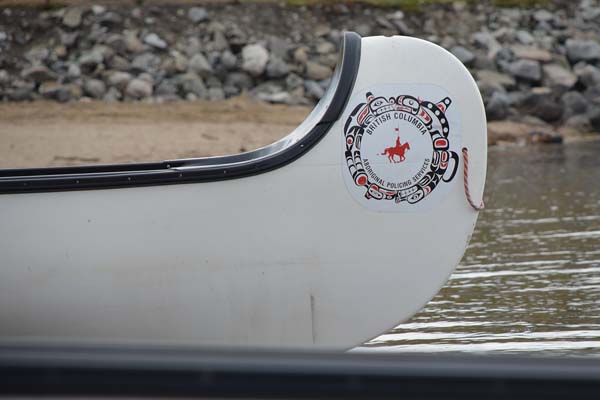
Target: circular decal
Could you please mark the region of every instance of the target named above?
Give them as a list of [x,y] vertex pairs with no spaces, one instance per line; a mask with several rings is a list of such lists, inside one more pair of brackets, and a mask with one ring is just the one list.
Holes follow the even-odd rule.
[[345,144],[345,181],[350,191],[360,203],[371,209],[385,211],[407,211],[421,208],[442,197],[449,189],[458,169],[460,141],[458,113],[452,111],[452,98],[439,87],[427,85],[397,85],[369,88],[350,101],[348,112],[344,117],[343,131]]

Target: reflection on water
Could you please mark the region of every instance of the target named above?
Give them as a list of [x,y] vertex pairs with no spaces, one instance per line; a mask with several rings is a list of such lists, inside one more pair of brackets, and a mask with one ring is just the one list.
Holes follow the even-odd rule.
[[470,245],[460,265],[442,291],[415,318],[366,344],[371,350],[400,351],[456,351],[539,352],[578,355],[600,355],[600,142],[518,148],[491,149],[489,157],[486,196],[487,209],[481,213]]

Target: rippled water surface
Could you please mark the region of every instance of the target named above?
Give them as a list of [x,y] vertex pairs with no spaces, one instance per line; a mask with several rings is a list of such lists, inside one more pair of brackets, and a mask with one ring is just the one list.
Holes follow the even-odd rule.
[[371,350],[428,352],[453,351],[484,352],[541,352],[545,354],[600,355],[600,141],[576,144],[518,148],[499,148],[490,150],[486,191],[486,210],[481,213],[469,247],[460,265],[442,291],[413,319],[366,344]]

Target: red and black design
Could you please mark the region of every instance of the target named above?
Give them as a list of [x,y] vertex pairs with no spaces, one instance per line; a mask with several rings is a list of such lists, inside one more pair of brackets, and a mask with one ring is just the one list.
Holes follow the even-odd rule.
[[[452,181],[456,174],[459,162],[459,157],[457,153],[450,150],[450,127],[445,113],[452,103],[451,99],[447,97],[435,103],[408,95],[401,95],[394,97],[376,97],[369,91],[366,95],[366,102],[358,104],[347,119],[344,126],[344,131],[346,147],[345,156],[348,168],[354,182],[358,186],[365,188],[365,195],[366,199],[387,200],[393,200],[397,203],[405,201],[410,204],[418,203],[434,190],[439,183]],[[405,113],[421,121],[431,139],[432,151],[431,162],[427,172],[417,181],[408,187],[397,190],[392,190],[385,187],[375,180],[370,178],[364,167],[364,163],[361,154],[361,144],[366,128],[377,118],[387,113]],[[404,152],[400,159],[404,162]],[[397,146],[401,146],[398,139]],[[391,161],[399,159],[390,158]],[[451,170],[447,169],[452,164]]]

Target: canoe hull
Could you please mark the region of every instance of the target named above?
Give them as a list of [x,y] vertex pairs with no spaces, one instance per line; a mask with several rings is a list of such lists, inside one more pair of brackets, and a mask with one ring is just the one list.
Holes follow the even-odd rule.
[[[272,171],[240,179],[190,184],[97,190],[2,195],[0,199],[0,252],[4,257],[0,274],[0,339],[40,339],[94,342],[142,342],[232,346],[347,349],[357,345],[411,317],[438,292],[462,257],[478,216],[466,202],[461,176],[448,184],[445,196],[432,207],[408,212],[378,212],[367,208],[352,197],[345,182],[343,122],[341,118],[312,150],[295,161]],[[462,145],[470,149],[472,197],[481,198],[485,176],[486,148],[484,108],[473,80],[454,57],[444,55],[439,61],[462,77],[461,83],[419,67],[423,60],[439,54],[440,49],[413,38],[364,38],[361,63],[353,95],[370,86],[384,84],[391,73],[409,83],[428,79],[462,100],[457,106],[462,117]],[[403,49],[398,61],[383,63],[390,45]],[[408,72],[398,75],[398,67]]]

